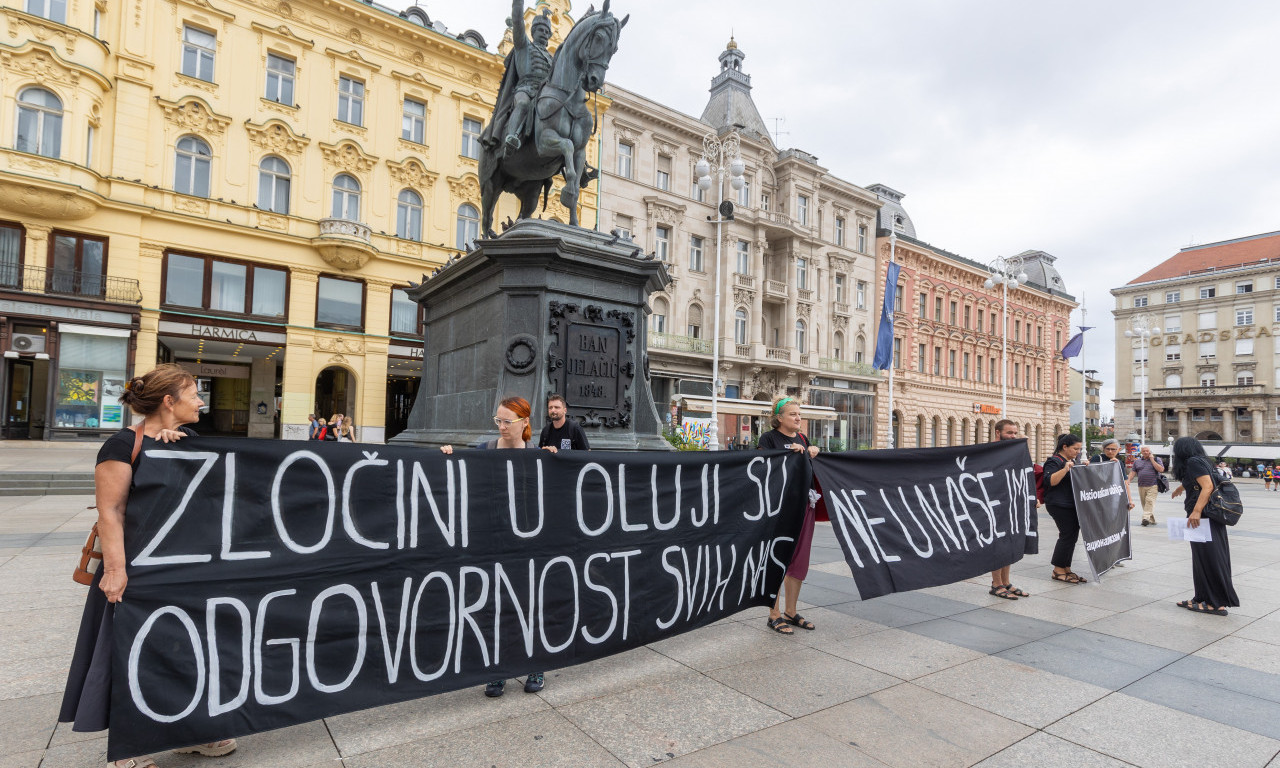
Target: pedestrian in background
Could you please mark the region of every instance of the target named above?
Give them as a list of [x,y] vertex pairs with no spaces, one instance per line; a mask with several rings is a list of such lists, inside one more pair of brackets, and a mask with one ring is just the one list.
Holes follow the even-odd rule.
[[1194,593],[1190,600],[1178,602],[1178,606],[1194,611],[1224,616],[1229,614],[1225,608],[1239,606],[1239,600],[1233,586],[1227,528],[1223,523],[1202,516],[1203,511],[1215,487],[1212,475],[1214,471],[1200,442],[1191,436],[1178,438],[1173,447],[1174,472],[1181,486],[1173,490],[1172,497],[1176,498],[1185,492],[1184,508],[1187,514],[1187,526],[1194,529],[1207,522],[1210,528],[1211,540],[1206,542],[1190,542]]
[[320,425],[314,413],[308,415],[309,422],[308,433],[308,440],[315,440],[320,427]]
[[[1052,579],[1073,584],[1084,583],[1088,580],[1071,571],[1071,565],[1080,530],[1070,472],[1077,462],[1081,448],[1081,439],[1073,434],[1068,433],[1059,436],[1056,441],[1055,452],[1043,462],[1043,472],[1045,491],[1045,505],[1058,527],[1059,534],[1051,560],[1053,567]],[[1079,460],[1079,466],[1088,466],[1088,459]]]
[[1150,446],[1143,444],[1140,448],[1140,455],[1133,460],[1128,477],[1128,482],[1137,479],[1139,491],[1139,501],[1143,509],[1142,526],[1157,525],[1154,513],[1154,507],[1159,492],[1157,476],[1165,471],[1165,467],[1161,461],[1153,455]]

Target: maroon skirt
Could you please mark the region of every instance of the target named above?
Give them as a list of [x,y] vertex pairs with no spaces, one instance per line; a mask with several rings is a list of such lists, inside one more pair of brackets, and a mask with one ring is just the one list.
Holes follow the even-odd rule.
[[805,515],[801,530],[797,537],[791,561],[786,572],[787,576],[803,581],[806,577],[809,569],[811,549],[815,525],[815,505],[806,503]]

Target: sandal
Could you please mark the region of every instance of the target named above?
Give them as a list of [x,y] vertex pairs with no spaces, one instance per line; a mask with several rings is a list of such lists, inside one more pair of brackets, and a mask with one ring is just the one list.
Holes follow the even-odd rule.
[[1015,587],[1011,584],[1004,584],[1004,589],[1009,592],[1009,593],[1018,597],[1029,597],[1029,594]]
[[1175,603],[1176,606],[1190,610],[1194,610],[1193,606],[1196,604],[1190,600],[1178,601],[1180,602]]
[[774,631],[786,635],[792,635],[794,632],[783,617],[779,616],[780,617],[767,619],[767,626]]
[[115,761],[108,764],[108,768],[155,768],[156,764],[150,756],[143,756],[135,758]]
[[1206,603],[1200,603],[1202,604],[1192,606],[1188,609],[1197,612],[1206,613],[1216,615],[1225,616],[1229,614],[1225,608],[1210,608]]
[[1014,595],[1003,585],[998,585],[990,587],[989,594],[1003,599],[1012,600],[1016,600],[1019,598]]
[[815,630],[817,626],[800,615],[798,613],[792,616],[787,616],[784,612],[781,617],[789,624],[807,630]]
[[185,753],[194,754],[210,757],[217,757],[229,754],[238,747],[234,739],[225,739],[220,741],[196,745],[184,748],[174,749],[173,752],[181,754]]
[[1063,573],[1053,572],[1051,579],[1072,584],[1088,583],[1086,579],[1068,570]]

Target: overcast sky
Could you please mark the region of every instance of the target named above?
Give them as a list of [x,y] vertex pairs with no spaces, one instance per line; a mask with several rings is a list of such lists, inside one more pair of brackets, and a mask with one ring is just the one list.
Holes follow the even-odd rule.
[[[973,1],[947,0],[808,0],[802,3],[615,0],[612,11],[631,15],[607,80],[688,114],[701,115],[719,55],[732,32],[743,51],[756,105],[768,124],[783,118],[776,144],[812,152],[834,175],[863,186],[879,182],[903,192],[920,240],[981,262],[1033,248],[1054,254],[1070,293],[1086,303],[1089,324],[1099,328],[1086,336],[1085,364],[1104,377],[1103,413],[1110,415],[1115,369],[1111,290],[1186,247],[1280,229],[1280,3],[1170,0]],[[419,3],[454,34],[475,28],[496,52],[511,5],[497,0],[439,3]],[[570,16],[581,18],[588,3],[575,3]]]

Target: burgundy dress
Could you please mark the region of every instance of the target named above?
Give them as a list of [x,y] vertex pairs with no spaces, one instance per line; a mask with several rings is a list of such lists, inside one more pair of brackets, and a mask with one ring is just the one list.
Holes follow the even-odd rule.
[[[795,544],[792,559],[785,575],[802,581],[807,577],[810,561],[811,548],[815,524],[815,506],[806,500],[803,524]],[[802,432],[793,437],[788,437],[775,428],[760,436],[757,448],[771,450],[792,450],[789,446],[797,442],[801,443],[807,451],[809,442]]]

